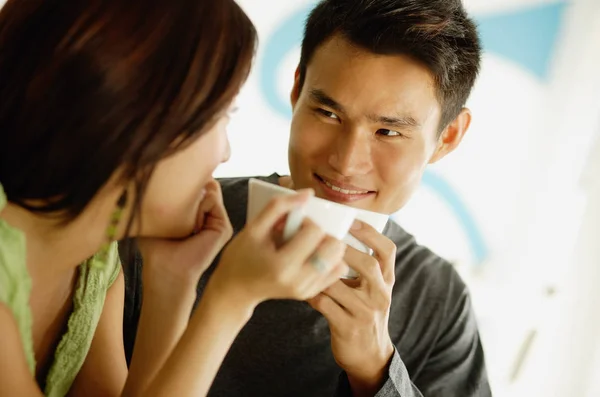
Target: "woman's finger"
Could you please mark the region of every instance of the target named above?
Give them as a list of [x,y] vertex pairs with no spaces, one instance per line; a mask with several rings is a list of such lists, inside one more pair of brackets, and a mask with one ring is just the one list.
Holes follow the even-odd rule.
[[[337,267],[342,260],[347,245],[332,237],[328,236],[322,240],[317,249],[313,251],[304,263],[299,270],[298,279],[301,280],[306,287],[306,294],[303,298],[313,296],[335,281],[331,274],[338,275],[342,271]],[[325,279],[329,283],[324,283]]]
[[251,227],[254,233],[258,234],[260,236],[267,236],[270,232],[275,224],[280,218],[305,204],[310,196],[314,195],[314,191],[312,189],[299,191],[295,194],[274,197],[270,202],[247,227]]

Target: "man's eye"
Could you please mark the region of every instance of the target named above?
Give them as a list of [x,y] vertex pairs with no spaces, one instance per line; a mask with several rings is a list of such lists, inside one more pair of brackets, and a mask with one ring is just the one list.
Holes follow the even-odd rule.
[[378,134],[389,137],[399,136],[403,136],[402,134],[396,131],[385,129],[379,129],[377,132]]
[[320,108],[316,110],[322,115],[328,118],[334,119],[336,120],[340,118],[334,113]]

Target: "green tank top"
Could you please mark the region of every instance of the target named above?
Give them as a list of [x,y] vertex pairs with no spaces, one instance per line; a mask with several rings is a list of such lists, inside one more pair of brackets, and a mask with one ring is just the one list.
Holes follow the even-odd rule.
[[[67,330],[61,339],[54,354],[54,358],[47,376],[44,394],[50,397],[62,397],[66,395],[83,364],[90,347],[103,307],[108,289],[116,279],[121,269],[116,242],[110,248],[107,261],[101,266],[93,265],[92,257],[79,266],[79,277],[73,299],[73,309],[68,321]],[[24,234],[18,229],[12,227],[0,218],[0,301],[10,308],[17,322],[29,368],[33,376],[35,376],[36,361],[34,355],[32,335],[32,316],[29,301],[31,290],[31,279],[26,268],[26,243]],[[6,197],[0,183],[0,212],[6,206]]]

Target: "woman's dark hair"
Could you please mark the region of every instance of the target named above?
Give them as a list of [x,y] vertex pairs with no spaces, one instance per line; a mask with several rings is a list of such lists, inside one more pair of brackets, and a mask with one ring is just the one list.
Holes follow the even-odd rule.
[[138,211],[145,187],[157,162],[205,133],[227,108],[248,76],[256,45],[257,35],[254,26],[234,0],[9,0],[0,12],[0,179],[9,201],[35,212],[58,215],[67,223],[80,214],[103,185],[120,169],[124,182],[135,181],[136,199],[134,211]]
[[481,55],[481,44],[475,23],[467,14],[460,0],[322,0],[311,12],[306,22],[301,51],[299,85],[302,89],[308,65],[317,48],[333,36],[339,34],[353,44],[375,54],[390,55],[407,55],[423,63],[434,76],[438,100],[442,109],[440,124],[440,131],[456,118],[467,101],[480,69]]

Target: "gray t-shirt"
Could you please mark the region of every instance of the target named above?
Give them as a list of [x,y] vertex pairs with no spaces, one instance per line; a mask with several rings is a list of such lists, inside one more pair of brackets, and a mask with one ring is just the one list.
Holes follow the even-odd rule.
[[[451,264],[416,243],[415,239],[394,222],[389,221],[383,233],[397,245],[396,275],[389,321],[389,332],[396,349],[388,371],[390,375],[376,397],[411,397],[415,396],[466,397],[491,395],[485,368],[484,356],[475,318],[466,286]],[[292,397],[351,396],[347,378],[334,360],[330,346],[330,333],[326,319],[306,303],[287,300],[266,301],[258,306],[250,320],[237,337],[226,357],[210,390],[209,396],[222,397]],[[131,356],[141,305],[141,258],[132,245],[123,244],[121,254],[125,269],[126,289],[124,336],[128,361]],[[248,178],[221,179],[225,205],[236,234],[243,228],[246,218]],[[217,258],[198,284],[198,301],[217,262]],[[262,179],[278,184],[278,174]]]

